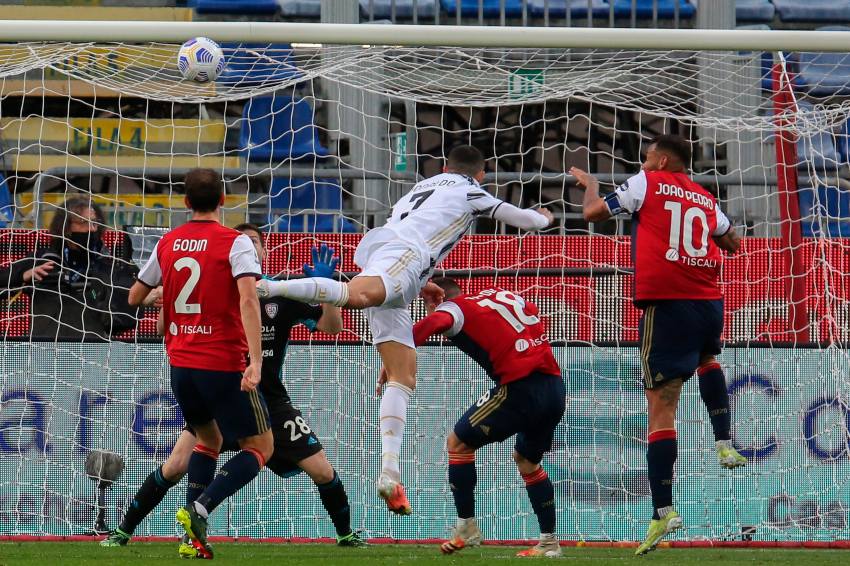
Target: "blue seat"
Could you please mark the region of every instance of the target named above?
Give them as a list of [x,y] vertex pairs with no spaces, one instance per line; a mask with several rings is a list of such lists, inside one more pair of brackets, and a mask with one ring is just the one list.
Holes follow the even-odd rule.
[[350,221],[339,215],[331,214],[302,214],[293,216],[286,215],[280,216],[272,225],[275,230],[281,232],[302,232],[315,233],[319,232],[334,233],[355,233],[358,231],[355,225]]
[[277,0],[281,15],[285,17],[302,18],[320,18],[321,14],[321,0]]
[[[392,6],[394,1],[395,7],[395,14],[398,19],[412,19],[414,12],[414,0],[371,0],[371,7],[373,14],[373,19],[390,19],[392,16]],[[417,18],[434,18],[436,11],[436,6],[437,0],[418,0],[416,4],[416,10]],[[368,19],[370,10],[370,0],[359,0],[361,14]]]
[[272,96],[253,97],[244,105],[240,134],[240,154],[248,160],[264,162],[297,159],[307,156],[326,157],[329,151],[319,141],[317,128],[314,123],[314,114],[313,109],[307,100],[283,96]]
[[[842,161],[836,143],[836,135],[828,129],[822,128],[810,136],[800,136],[797,142],[797,150],[799,162],[798,168],[805,169],[811,167],[819,171],[835,170]],[[805,101],[799,101],[798,106],[800,113],[810,113],[814,111],[813,105]]]
[[235,43],[226,43],[221,46],[225,59],[225,67],[216,82],[223,85],[234,86],[265,86],[290,81],[302,76],[296,65],[291,44]]
[[845,22],[850,21],[850,0],[772,0],[781,21],[786,22]]
[[270,44],[266,43],[225,43],[220,47],[224,53],[224,69],[216,81],[219,84],[231,86],[266,86],[301,78],[301,73],[296,65],[292,50],[292,46],[287,43]]
[[737,21],[758,22],[772,22],[776,10],[774,5],[768,0],[736,0],[736,17]]
[[[796,55],[798,76],[802,86],[811,96],[850,95],[850,55],[843,53],[832,53],[802,52]],[[827,26],[818,28],[818,31],[837,31],[850,32],[850,28],[842,26]]]
[[195,0],[194,6],[196,11],[200,14],[276,14],[278,7],[277,0]]
[[[500,17],[501,11],[501,2],[504,1],[505,16],[509,18],[521,17],[523,5],[522,0],[481,0],[482,5],[483,17],[488,18],[496,18]],[[477,17],[479,12],[479,0],[440,0],[443,11],[450,16],[456,16],[459,4],[462,17]]]
[[[670,19],[674,17],[676,1],[679,5],[679,17],[683,19],[693,18],[695,11],[695,7],[686,0],[657,0],[657,17],[661,19]],[[653,15],[654,0],[637,0],[635,8],[636,18],[641,19],[651,19]],[[627,18],[631,17],[632,11],[632,0],[614,0],[615,17],[620,18]]]
[[5,228],[14,220],[15,210],[16,209],[15,202],[9,189],[5,176],[0,172],[0,228]]
[[331,179],[317,179],[278,177],[273,177],[269,192],[269,208],[283,210],[300,209],[315,209],[340,210],[342,206],[342,190],[339,184]]
[[819,186],[816,191],[811,188],[805,188],[798,191],[798,197],[800,208],[802,235],[806,237],[850,237],[850,192],[836,187]]
[[[588,11],[588,0],[548,0],[549,17],[554,18],[565,18],[567,14],[567,8],[569,7],[571,18],[580,18],[587,17]],[[607,17],[610,12],[610,5],[608,0],[592,0],[591,7],[591,13],[592,17],[599,18]],[[529,10],[532,16],[541,18],[545,16],[547,2],[544,0],[528,0]]]

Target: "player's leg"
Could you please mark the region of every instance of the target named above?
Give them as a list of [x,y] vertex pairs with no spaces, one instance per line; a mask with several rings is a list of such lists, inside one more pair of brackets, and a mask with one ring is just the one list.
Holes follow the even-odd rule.
[[703,325],[693,301],[661,301],[646,307],[640,320],[639,331],[641,342],[641,352],[648,411],[648,430],[647,467],[653,507],[653,512],[645,540],[637,549],[637,554],[643,554],[654,549],[662,538],[682,526],[682,519],[673,506],[673,486],[674,468],[677,457],[677,442],[675,426],[675,416],[683,383],[692,376],[699,364],[699,358],[704,342]]
[[675,426],[675,416],[683,383],[682,379],[671,379],[654,385],[652,389],[646,389],[648,417],[648,433],[647,466],[653,510],[645,541],[638,548],[635,554],[644,554],[654,549],[662,538],[682,525],[682,521],[673,505],[673,484],[674,468],[677,457],[677,442]]
[[[382,449],[381,460],[381,473],[378,480],[378,493],[385,500],[390,511],[404,515],[410,514],[412,510],[401,482],[399,460],[407,416],[408,403],[415,387],[416,355],[412,343],[412,330],[410,330],[410,343],[403,343],[393,340],[381,342],[376,345],[387,373],[388,380],[380,404],[380,428]],[[407,309],[392,309],[372,314],[370,318],[373,335],[383,322],[402,322],[394,328],[406,327],[412,329]],[[376,334],[381,335],[383,331],[379,329]]]
[[119,526],[105,539],[101,542],[101,546],[110,547],[127,545],[135,529],[142,521],[162,500],[170,488],[177,484],[187,471],[189,459],[196,441],[195,436],[187,430],[183,430],[169,456],[163,464],[149,474],[134,496]]
[[[200,426],[191,422],[199,441],[190,460],[189,469],[189,482],[194,483],[193,470],[196,463],[212,464],[212,475],[222,442],[222,433],[228,438],[237,438],[242,450],[224,464],[219,474],[202,478],[212,480],[194,502],[178,510],[176,517],[202,558],[213,558],[212,550],[206,539],[207,517],[220,503],[254,478],[273,452],[273,440],[269,425],[268,411],[261,395],[256,391],[241,391],[241,372],[220,372],[192,370],[196,389],[215,420]],[[215,453],[209,452],[209,442],[217,440]]]
[[560,543],[556,533],[556,510],[554,486],[546,471],[541,464],[544,454],[552,448],[555,431],[563,416],[566,406],[566,388],[562,377],[537,374],[517,383],[515,389],[522,388],[528,401],[523,404],[527,407],[528,415],[524,429],[517,436],[513,457],[525,485],[527,494],[537,517],[540,533],[538,544],[517,553],[518,557],[557,557],[561,555]]
[[721,340],[723,321],[723,300],[716,301],[703,301],[696,305],[702,312],[700,318],[704,323],[705,341],[700,358],[699,366],[697,370],[700,394],[708,412],[715,438],[718,461],[722,467],[730,469],[746,465],[746,460],[734,447],[731,440],[731,413],[727,382],[722,368],[715,357],[721,350]]
[[258,293],[261,298],[279,296],[306,303],[326,303],[354,309],[362,309],[383,304],[386,297],[386,292],[383,281],[380,276],[368,276],[358,275],[349,282],[339,282],[332,279],[315,277],[290,280],[286,281],[270,281],[265,279],[258,281]]
[[482,535],[476,521],[474,492],[477,482],[477,473],[475,461],[475,448],[466,444],[458,438],[453,430],[448,436],[446,446],[448,454],[448,479],[456,509],[457,519],[450,539],[441,544],[441,552],[448,555],[469,546],[479,545],[482,540]]
[[269,409],[272,416],[272,429],[274,440],[274,453],[267,463],[269,470],[284,479],[294,476],[303,471],[309,475],[317,487],[323,505],[336,529],[338,544],[342,546],[367,546],[352,529],[350,525],[350,510],[348,498],[344,485],[328,459],[319,440],[298,409],[288,403],[281,401],[270,405]]
[[474,456],[476,451],[487,444],[504,441],[521,430],[525,419],[522,406],[527,401],[522,390],[516,391],[514,384],[496,386],[488,391],[466,410],[456,423],[447,441],[449,468],[448,477],[458,516],[451,538],[441,545],[441,551],[446,554],[456,552],[467,546],[481,544],[482,536],[475,517],[474,491],[477,481],[477,474]]

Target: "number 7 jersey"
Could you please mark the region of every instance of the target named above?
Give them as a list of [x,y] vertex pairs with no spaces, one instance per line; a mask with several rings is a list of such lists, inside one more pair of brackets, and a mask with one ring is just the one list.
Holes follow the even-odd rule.
[[166,349],[172,366],[219,371],[244,371],[248,349],[241,318],[240,297],[236,280],[241,277],[259,278],[261,269],[254,246],[248,236],[213,221],[191,221],[165,234],[160,240],[138,276],[139,281],[151,288],[161,283],[163,287],[163,313]]
[[484,290],[474,295],[461,295],[440,304],[436,310],[448,313],[453,318],[453,324],[444,334],[462,351],[475,360],[497,384],[504,384],[517,381],[536,373],[560,376],[561,370],[554,357],[544,325],[538,317],[539,311],[537,306],[508,291],[493,288]]
[[635,300],[637,304],[658,300],[713,300],[722,298],[719,282],[722,259],[720,251],[713,238],[724,235],[730,228],[730,222],[721,210],[714,196],[683,173],[664,171],[641,171],[604,198],[612,215],[629,212],[633,216],[632,237],[632,255],[635,272]]

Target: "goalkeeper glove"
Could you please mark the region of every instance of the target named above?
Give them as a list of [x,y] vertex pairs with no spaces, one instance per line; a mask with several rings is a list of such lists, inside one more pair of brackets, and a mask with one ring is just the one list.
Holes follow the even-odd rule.
[[308,264],[304,264],[302,269],[305,275],[309,277],[332,278],[335,271],[339,263],[339,259],[335,254],[335,250],[323,244],[319,247],[314,246],[311,250],[312,261],[313,265],[312,267]]

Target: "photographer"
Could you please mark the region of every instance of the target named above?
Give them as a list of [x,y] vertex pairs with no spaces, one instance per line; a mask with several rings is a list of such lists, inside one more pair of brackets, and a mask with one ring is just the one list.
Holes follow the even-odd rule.
[[32,295],[32,307],[31,338],[41,340],[84,341],[103,341],[120,332],[135,327],[137,311],[127,306],[128,289],[132,284],[138,271],[134,264],[115,257],[103,241],[104,217],[101,208],[86,198],[69,198],[52,219],[49,229],[52,236],[51,247],[36,251],[36,265],[41,260],[52,262],[54,268],[38,280],[34,277],[34,285],[28,290]]

